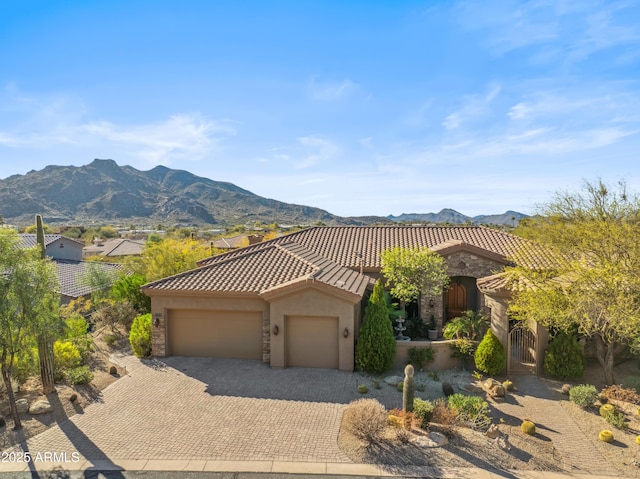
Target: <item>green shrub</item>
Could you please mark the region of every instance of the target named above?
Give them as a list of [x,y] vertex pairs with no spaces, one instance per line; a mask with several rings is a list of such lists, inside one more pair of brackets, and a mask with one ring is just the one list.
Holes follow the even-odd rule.
[[484,335],[488,325],[486,318],[481,314],[468,309],[463,316],[451,319],[445,326],[443,330],[443,336],[447,339],[468,339],[475,340]]
[[424,365],[434,360],[435,356],[435,350],[431,347],[413,347],[408,349],[408,363],[413,365],[416,369],[420,370],[423,369]]
[[65,371],[65,376],[68,381],[75,385],[82,384],[87,384],[93,380],[94,376],[87,365],[85,365],[74,368]]
[[22,351],[15,357],[12,374],[12,378],[19,384],[24,384],[28,378],[39,374],[39,369],[37,348],[26,348],[23,353]]
[[397,384],[397,389],[399,392],[403,392],[404,386],[404,382],[402,381]]
[[601,414],[611,426],[612,425],[618,429],[626,429],[628,426],[623,413],[619,411],[616,411],[614,407],[612,410],[605,411],[605,414]]
[[56,341],[53,348],[54,356],[55,375],[59,379],[63,378],[65,371],[81,366],[82,359],[78,348],[70,341]]
[[474,427],[483,429],[488,427],[492,421],[488,418],[489,407],[488,403],[482,398],[477,396],[466,396],[459,393],[455,393],[448,397],[447,403],[449,408],[456,412],[458,419],[462,422],[469,423]]
[[368,389],[366,385],[364,384],[358,384],[357,389],[358,393],[363,394],[364,394],[368,392]]
[[150,356],[152,349],[152,318],[150,312],[136,317],[133,321],[129,335],[129,340],[134,353],[138,357]]
[[585,365],[585,359],[583,351],[575,335],[569,335],[563,332],[559,332],[552,340],[546,352],[544,362],[544,370],[548,375],[564,379],[572,378],[576,379],[583,376]]
[[89,324],[85,318],[78,314],[77,314],[65,320],[65,338],[73,343],[78,349],[82,358],[86,359],[93,349],[93,340],[91,336],[88,332],[89,328]]
[[430,401],[418,398],[414,398],[414,416],[418,422],[418,426],[423,428],[427,427],[431,420],[434,408],[434,404]]
[[395,357],[396,342],[393,332],[393,328],[388,316],[387,306],[384,294],[384,288],[381,281],[377,281],[366,308],[364,320],[356,347],[356,354],[355,363],[360,370],[370,373],[379,374],[391,368]]
[[465,369],[467,362],[471,360],[475,356],[476,348],[478,343],[469,339],[464,338],[462,339],[458,339],[448,345],[452,351],[451,356],[459,360],[462,364],[462,368]]
[[578,385],[571,388],[569,392],[570,400],[579,406],[583,408],[587,408],[593,406],[598,396],[598,393],[594,385]]
[[483,339],[478,346],[474,356],[477,369],[490,375],[496,375],[503,371],[506,365],[506,356],[504,348],[497,337],[490,328],[488,330]]

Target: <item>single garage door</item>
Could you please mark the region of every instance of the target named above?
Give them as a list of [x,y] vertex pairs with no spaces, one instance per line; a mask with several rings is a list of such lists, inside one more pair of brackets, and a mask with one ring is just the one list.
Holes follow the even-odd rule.
[[288,316],[286,320],[286,366],[329,368],[338,368],[338,317],[331,317]]
[[242,312],[191,310],[169,310],[168,317],[169,354],[187,356],[250,359],[262,359],[262,312]]

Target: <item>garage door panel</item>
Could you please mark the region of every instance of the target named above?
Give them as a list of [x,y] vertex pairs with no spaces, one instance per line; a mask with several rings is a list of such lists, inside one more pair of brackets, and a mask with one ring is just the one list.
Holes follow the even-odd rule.
[[338,317],[321,317],[291,316],[286,318],[286,344],[287,366],[330,368],[338,368]]
[[171,355],[248,359],[262,359],[262,312],[232,312],[193,310],[170,310],[169,315],[169,350]]

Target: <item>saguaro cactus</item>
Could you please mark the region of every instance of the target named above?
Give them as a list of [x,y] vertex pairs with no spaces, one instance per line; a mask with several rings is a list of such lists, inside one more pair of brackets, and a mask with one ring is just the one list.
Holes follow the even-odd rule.
[[[53,346],[54,341],[47,327],[42,327],[37,339],[38,352],[41,380],[43,387],[43,393],[48,394],[55,391],[54,365]],[[40,256],[43,261],[45,260],[45,242],[44,229],[41,215],[36,215],[36,233],[37,245]]]
[[408,413],[413,412],[414,408],[414,394],[415,390],[414,371],[414,367],[410,364],[406,366],[404,371],[405,375],[403,387],[403,412]]

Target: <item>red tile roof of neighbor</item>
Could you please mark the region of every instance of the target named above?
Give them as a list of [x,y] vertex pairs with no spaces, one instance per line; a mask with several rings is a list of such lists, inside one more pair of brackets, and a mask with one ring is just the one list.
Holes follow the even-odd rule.
[[506,257],[523,248],[532,252],[530,258],[536,258],[536,249],[533,244],[521,238],[498,230],[476,226],[379,226],[375,227],[314,227],[237,250],[208,258],[200,262],[200,268],[151,283],[144,288],[148,291],[223,291],[264,293],[291,283],[309,278],[357,294],[362,294],[370,278],[360,273],[360,269],[374,272],[380,269],[380,254],[383,250],[397,246],[414,248],[427,247],[445,254],[463,247],[506,262]]
[[113,275],[114,278],[123,273],[126,273],[126,266],[119,264],[63,260],[54,260],[57,270],[58,280],[60,287],[60,294],[71,298],[75,298],[92,293],[96,289],[84,283],[85,276],[86,276],[90,266],[98,268],[104,272]]

